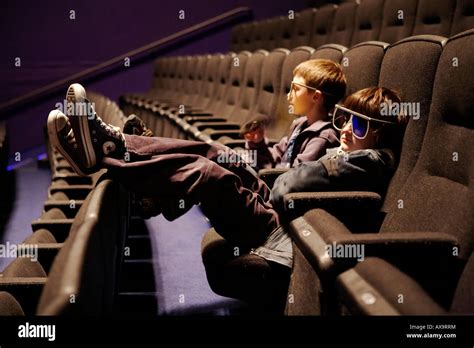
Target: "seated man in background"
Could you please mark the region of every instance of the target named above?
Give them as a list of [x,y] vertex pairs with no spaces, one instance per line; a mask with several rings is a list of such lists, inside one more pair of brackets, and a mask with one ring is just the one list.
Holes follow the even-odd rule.
[[[105,123],[96,114],[67,117],[58,110],[52,111],[48,118],[48,130],[51,142],[68,161],[79,175],[90,174],[104,168],[108,168],[108,174],[131,191],[173,201],[183,200],[188,208],[200,202],[202,211],[209,219],[217,233],[233,245],[238,245],[241,251],[237,257],[234,253],[218,260],[210,258],[205,263],[210,284],[215,290],[214,281],[225,285],[217,290],[248,301],[270,295],[281,305],[283,290],[279,293],[272,291],[273,284],[283,284],[282,289],[287,286],[292,262],[291,240],[280,222],[279,213],[284,212],[283,197],[285,193],[303,190],[311,191],[366,190],[382,193],[396,166],[402,118],[382,115],[380,109],[384,103],[401,102],[395,91],[380,87],[374,87],[359,91],[347,97],[342,105],[337,105],[332,117],[334,126],[341,130],[341,146],[317,161],[303,163],[279,177],[276,182],[271,196],[267,186],[243,162],[217,163],[211,160],[217,158],[219,151],[227,151],[224,146],[184,140],[127,135]],[[246,269],[247,283],[224,267],[230,262],[238,265],[240,261],[258,264],[255,268],[245,266],[232,269]],[[73,84],[67,94],[70,102],[85,101],[85,91]],[[235,286],[241,288],[249,285],[251,290],[233,294]],[[176,215],[185,213],[184,209]]]
[[339,64],[329,60],[321,59],[315,59],[300,63],[293,71],[293,80],[287,98],[290,108],[289,113],[301,116],[294,121],[288,134],[273,146],[269,146],[265,134],[265,119],[258,119],[250,122],[243,126],[241,131],[246,141],[246,149],[257,151],[257,169],[270,168],[291,168],[303,162],[316,160],[325,154],[327,148],[339,146],[337,135],[331,124],[328,114],[337,102],[343,98],[346,90],[346,79]]

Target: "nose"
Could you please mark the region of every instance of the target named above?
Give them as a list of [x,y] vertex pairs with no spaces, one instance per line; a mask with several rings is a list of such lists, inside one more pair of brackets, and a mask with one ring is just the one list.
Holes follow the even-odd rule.
[[291,91],[292,93],[291,88],[290,90],[287,94],[287,101],[290,101],[291,99],[291,93],[292,95]]
[[344,134],[348,134],[346,135],[350,136],[352,132],[351,121],[347,122],[346,123],[342,129],[341,131],[341,135]]

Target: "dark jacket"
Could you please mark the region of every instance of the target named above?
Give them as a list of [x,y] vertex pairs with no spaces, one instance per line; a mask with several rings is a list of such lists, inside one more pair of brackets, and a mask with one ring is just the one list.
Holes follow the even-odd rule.
[[[301,163],[311,161],[315,161],[321,157],[326,153],[326,149],[338,146],[339,142],[336,131],[332,127],[331,122],[318,120],[303,130],[296,138],[292,155],[289,163],[291,167],[295,167]],[[246,148],[250,150],[257,150],[257,169],[285,167],[288,165],[281,163],[284,155],[288,148],[288,143],[295,129],[306,121],[306,117],[300,117],[293,122],[288,136],[283,137],[280,142],[271,147],[266,140],[257,144],[246,142]]]
[[284,211],[283,202],[283,196],[288,193],[297,192],[340,191],[351,191],[351,190],[376,192],[383,194],[390,179],[395,169],[395,165],[396,161],[392,151],[384,149],[371,149],[359,150],[351,152],[344,152],[338,149],[329,149],[327,154],[316,161],[304,163],[278,177],[272,190],[271,197],[273,207],[279,212]]

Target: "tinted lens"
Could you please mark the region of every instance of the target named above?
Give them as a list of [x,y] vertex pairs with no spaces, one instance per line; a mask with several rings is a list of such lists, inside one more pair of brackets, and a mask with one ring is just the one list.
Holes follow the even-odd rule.
[[361,138],[365,137],[368,127],[368,120],[353,115],[352,120],[352,126],[354,134],[358,137]]
[[350,119],[350,114],[342,110],[338,109],[335,110],[334,119],[334,125],[338,130],[342,130],[342,129]]

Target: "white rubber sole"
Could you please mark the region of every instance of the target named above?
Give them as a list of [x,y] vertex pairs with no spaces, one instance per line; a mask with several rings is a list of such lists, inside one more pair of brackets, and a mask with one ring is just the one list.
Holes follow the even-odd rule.
[[[69,117],[78,117],[79,131],[80,133],[78,138],[76,135],[76,141],[80,141],[86,155],[86,167],[90,168],[96,165],[96,157],[89,130],[88,119],[89,115],[85,114],[75,115],[66,115]],[[83,86],[77,83],[70,85],[67,91],[66,96],[67,102],[76,103],[81,102],[85,102],[86,96],[86,92]],[[84,110],[84,108],[80,108],[80,110]]]
[[49,138],[51,143],[63,156],[68,162],[72,166],[76,173],[82,176],[87,176],[87,174],[82,171],[68,153],[62,146],[58,136],[59,131],[57,121],[57,117],[63,113],[58,109],[50,111],[48,116],[47,125]]

